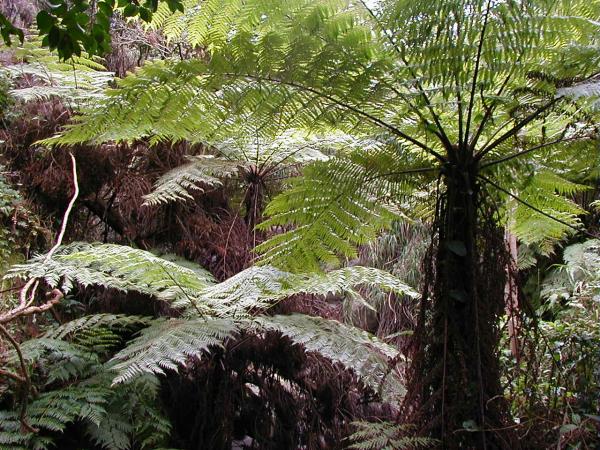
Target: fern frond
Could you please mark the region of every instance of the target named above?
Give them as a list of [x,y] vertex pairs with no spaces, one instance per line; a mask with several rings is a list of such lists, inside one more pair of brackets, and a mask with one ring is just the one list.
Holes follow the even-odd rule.
[[293,271],[310,271],[319,270],[322,262],[334,265],[339,264],[342,257],[353,258],[357,257],[356,246],[373,240],[381,229],[389,226],[392,220],[401,216],[400,209],[404,201],[411,196],[422,181],[415,177],[409,182],[400,175],[416,163],[409,153],[399,156],[396,148],[382,148],[354,152],[307,166],[301,177],[293,181],[290,188],[275,198],[266,208],[266,214],[271,216],[258,226],[262,229],[281,226],[294,226],[292,230],[281,233],[257,246],[256,250],[262,254],[261,262],[288,268]]
[[188,158],[192,161],[177,167],[167,172],[156,181],[153,188],[153,192],[144,196],[146,205],[154,205],[179,200],[193,199],[193,197],[188,191],[204,192],[203,186],[217,186],[222,184],[222,179],[237,174],[240,163],[221,158],[217,158],[211,155],[201,155]]
[[402,382],[393,365],[400,356],[396,349],[380,341],[373,336],[357,328],[344,325],[337,321],[297,314],[284,316],[280,315],[271,317],[265,316],[256,317],[255,321],[261,328],[272,331],[276,331],[287,337],[295,343],[301,345],[309,352],[315,352],[333,361],[341,364],[347,369],[354,371],[361,380],[369,387],[380,394],[384,401],[395,403],[399,401],[406,391]]
[[[412,288],[404,283],[398,278],[382,270],[358,266],[344,268],[326,273],[298,274],[289,273],[270,266],[252,266],[222,282],[206,288],[193,301],[193,305],[211,315],[234,318],[248,317],[257,311],[268,308],[278,301],[299,294],[305,294],[325,296],[329,294],[348,294],[358,296],[354,288],[361,285],[377,286],[384,290],[416,298],[419,294]],[[196,316],[197,311],[182,299],[172,305],[188,308],[188,312]]]
[[0,444],[2,448],[13,448],[21,450],[55,448],[52,435],[58,432],[63,432],[69,424],[80,420],[89,437],[99,445],[108,450],[129,450],[135,441],[141,449],[150,450],[165,442],[170,432],[170,424],[157,406],[156,399],[159,384],[157,379],[150,375],[140,377],[128,385],[110,386],[112,373],[99,366],[95,375],[81,382],[43,393],[29,404],[27,410],[27,422],[40,430],[38,433],[26,432],[22,430],[18,411],[0,411]]
[[85,56],[75,57],[69,62],[59,60],[57,53],[52,52],[42,45],[41,39],[29,37],[21,47],[16,49],[15,56],[22,62],[12,65],[8,65],[0,69],[0,73],[3,73],[12,80],[27,78],[36,84],[32,86],[25,86],[12,89],[10,94],[24,101],[40,100],[57,97],[65,101],[83,102],[96,98],[102,97],[104,90],[114,78],[114,74],[106,69],[97,58],[89,58]]
[[109,387],[92,386],[84,387],[76,385],[65,388],[44,393],[28,405],[27,411],[29,424],[46,432],[39,434],[21,431],[21,424],[18,411],[0,411],[0,442],[2,448],[33,449],[48,449],[52,447],[52,439],[47,436],[48,432],[63,432],[67,425],[78,420],[82,420],[97,424],[102,421],[106,413],[104,407],[111,392]]
[[[114,450],[128,450],[135,442],[141,449],[152,450],[166,442],[171,430],[171,425],[160,408],[160,404],[157,400],[160,384],[159,380],[151,374],[145,374],[126,384],[111,386],[111,394],[105,407],[106,415],[99,423],[86,422],[86,434],[97,444],[107,449]],[[114,374],[111,370],[111,365],[107,364],[98,376],[86,382],[88,384],[110,386]]]
[[207,271],[199,269],[193,270],[165,260],[149,252],[114,244],[73,243],[62,247],[47,262],[44,255],[36,257],[25,264],[15,266],[8,271],[7,277],[32,278],[42,278],[50,287],[60,287],[65,293],[72,289],[75,282],[83,286],[98,286],[125,291],[135,291],[166,300],[172,300],[198,292],[208,285],[213,283],[213,278]]
[[141,316],[105,313],[85,316],[69,321],[58,327],[50,330],[44,333],[45,338],[66,340],[74,338],[81,333],[100,328],[104,328],[113,329],[121,331],[127,331],[148,325],[151,319]]
[[159,319],[150,326],[142,331],[139,337],[135,339],[124,349],[115,355],[112,361],[115,363],[112,369],[118,373],[112,382],[115,384],[128,382],[136,377],[147,373],[156,374],[164,374],[166,370],[177,370],[178,366],[183,364],[191,357],[200,357],[212,347],[221,346],[226,339],[233,337],[237,329],[233,321],[226,319],[211,319],[181,320],[177,319],[163,320]]
[[358,421],[351,424],[357,429],[348,439],[353,443],[349,448],[356,450],[395,450],[425,448],[432,447],[439,443],[436,439],[421,437],[406,436],[410,432],[410,427],[405,425],[401,425],[391,422],[376,422]]
[[550,216],[559,219],[564,223],[559,222],[536,211],[524,204],[512,200],[509,205],[513,212],[513,220],[510,228],[520,241],[527,245],[534,245],[543,253],[547,254],[552,252],[555,243],[583,224],[578,216],[587,213],[580,206],[568,198],[569,195],[586,190],[586,186],[571,182],[551,172],[546,171],[535,174],[522,189],[518,193],[518,197],[532,206]]
[[[66,381],[88,376],[98,369],[99,361],[98,356],[88,348],[81,345],[60,340],[61,339],[41,338],[27,340],[21,346],[21,350],[25,361],[30,364],[36,364],[37,370],[45,374],[46,382],[50,384],[56,381]],[[8,354],[8,363],[17,367],[18,361],[16,353],[13,351]]]

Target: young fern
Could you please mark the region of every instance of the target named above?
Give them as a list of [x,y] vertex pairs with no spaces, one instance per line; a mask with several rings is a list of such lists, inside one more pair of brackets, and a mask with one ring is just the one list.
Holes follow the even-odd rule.
[[[132,442],[138,442],[141,449],[152,449],[164,442],[170,431],[170,425],[156,402],[158,391],[158,380],[150,374],[137,378],[134,383],[112,387],[111,382],[114,375],[110,364],[103,364],[99,354],[106,351],[104,331],[112,331],[112,337],[148,323],[147,319],[105,314],[84,317],[47,332],[47,337],[29,340],[20,346],[26,364],[31,367],[32,374],[44,392],[27,403],[27,423],[39,431],[23,431],[19,410],[0,411],[0,444],[3,449],[47,449],[55,447],[54,442],[57,433],[64,432],[69,425],[78,422],[82,423],[89,438],[107,450],[125,450],[131,448]],[[11,366],[18,366],[17,355],[11,354],[8,361]]]

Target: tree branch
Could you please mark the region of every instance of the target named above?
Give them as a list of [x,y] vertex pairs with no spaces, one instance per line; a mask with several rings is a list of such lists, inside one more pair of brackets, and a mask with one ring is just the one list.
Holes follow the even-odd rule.
[[62,223],[60,231],[55,244],[50,250],[45,257],[44,262],[49,261],[54,253],[60,246],[62,242],[66,229],[67,224],[69,216],[71,212],[75,202],[79,194],[79,188],[77,176],[77,169],[75,157],[70,152],[70,156],[72,164],[72,169],[74,189],[74,193],[70,201],[64,214]]

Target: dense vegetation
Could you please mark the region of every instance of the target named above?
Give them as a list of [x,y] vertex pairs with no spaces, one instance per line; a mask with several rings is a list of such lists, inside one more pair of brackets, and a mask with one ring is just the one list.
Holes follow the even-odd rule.
[[19,0],[0,10],[0,27],[6,44],[25,29],[21,42],[1,48],[0,91],[0,247],[2,280],[0,316],[0,449],[209,449],[596,448],[600,443],[600,282],[598,101],[600,2],[541,0],[389,0],[373,2],[342,0],[222,0],[61,2],[49,9],[27,0]]

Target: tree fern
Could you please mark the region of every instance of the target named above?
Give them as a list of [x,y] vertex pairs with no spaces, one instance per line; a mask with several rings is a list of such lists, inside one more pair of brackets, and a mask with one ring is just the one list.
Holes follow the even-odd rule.
[[[596,7],[582,1],[550,5],[543,2],[493,4],[475,0],[464,3],[452,1],[416,6],[407,1],[384,2],[374,11],[350,2],[289,2],[278,6],[261,0],[246,2],[214,0],[199,5],[190,3],[185,13],[158,13],[154,25],[165,28],[167,36],[205,47],[211,55],[210,61],[154,62],[121,82],[98,111],[86,111],[80,122],[52,142],[65,143],[131,139],[146,136],[175,140],[184,139],[211,142],[260,129],[261,135],[276,135],[281,129],[324,126],[372,134],[382,132],[405,146],[398,152],[443,157],[452,142],[466,143],[468,133],[473,139],[471,149],[480,151],[484,164],[511,153],[514,148],[510,126],[527,117],[526,112],[552,102],[552,96],[567,96],[567,90],[557,90],[552,81],[594,71],[594,58],[574,58],[594,50]],[[323,178],[310,169],[304,183],[297,181],[287,198],[281,197],[271,208],[274,223],[293,224],[301,231],[291,232],[261,247],[269,261],[313,263],[317,260],[336,261],[339,256],[353,256],[353,246],[375,236],[373,231],[390,222],[377,213],[368,221],[359,212],[365,207],[374,207],[355,183],[340,184],[335,197],[321,202]],[[567,106],[546,119],[527,121],[519,136],[534,147],[542,133],[551,134],[562,130],[576,108]],[[309,218],[303,218],[291,197],[294,191],[307,196]],[[480,48],[476,45],[482,32],[495,38],[483,39]],[[455,40],[457,22],[464,34]],[[305,228],[302,221],[310,223],[318,216],[317,224]],[[474,75],[479,88],[471,94]],[[554,71],[536,78],[532,73]],[[298,244],[300,235],[308,245]],[[503,187],[512,191],[510,180]],[[545,222],[540,231],[550,228]]]
[[[452,0],[425,3],[406,0],[379,2],[370,10],[367,2],[306,0],[208,1],[171,20],[163,14],[160,20],[177,39],[188,36],[206,52],[200,60],[152,62],[124,79],[93,107],[83,110],[77,121],[48,143],[69,144],[85,142],[129,141],[140,138],[200,141],[210,144],[238,134],[252,135],[255,130],[268,139],[287,129],[336,130],[364,138],[379,137],[383,148],[313,165],[267,210],[272,216],[267,224],[284,232],[261,245],[266,262],[286,270],[302,272],[325,267],[356,255],[355,246],[376,238],[378,230],[389,224],[404,203],[418,204],[411,194],[435,184],[435,231],[439,239],[433,265],[431,314],[422,314],[424,336],[418,403],[447,448],[503,447],[513,439],[502,436],[511,432],[507,409],[495,399],[502,395],[497,370],[497,314],[503,305],[503,276],[490,276],[490,265],[500,250],[493,236],[499,211],[510,198],[534,211],[545,210],[564,215],[569,228],[577,214],[572,204],[553,197],[547,203],[540,185],[527,192],[524,173],[540,173],[540,167],[561,175],[557,155],[569,152],[574,159],[585,154],[573,153],[569,141],[581,138],[577,130],[594,128],[595,121],[583,99],[575,100],[560,89],[590,78],[598,69],[598,2]],[[464,431],[463,423],[474,419],[479,432]],[[544,224],[539,230],[556,238],[557,230]],[[542,208],[519,198],[520,192],[541,203]],[[597,151],[592,134],[583,143]],[[465,397],[464,385],[479,387]],[[538,243],[547,236],[535,236]]]
[[190,191],[203,191],[203,186],[213,186],[222,184],[222,179],[238,175],[246,175],[253,170],[258,174],[266,177],[271,174],[280,175],[290,166],[326,158],[321,150],[327,147],[330,152],[344,141],[338,136],[327,139],[319,139],[315,137],[305,137],[295,129],[268,141],[256,137],[250,136],[214,143],[211,149],[217,155],[203,155],[190,158],[191,162],[175,168],[166,173],[156,181],[153,192],[145,196],[147,204],[155,204],[191,198]]

